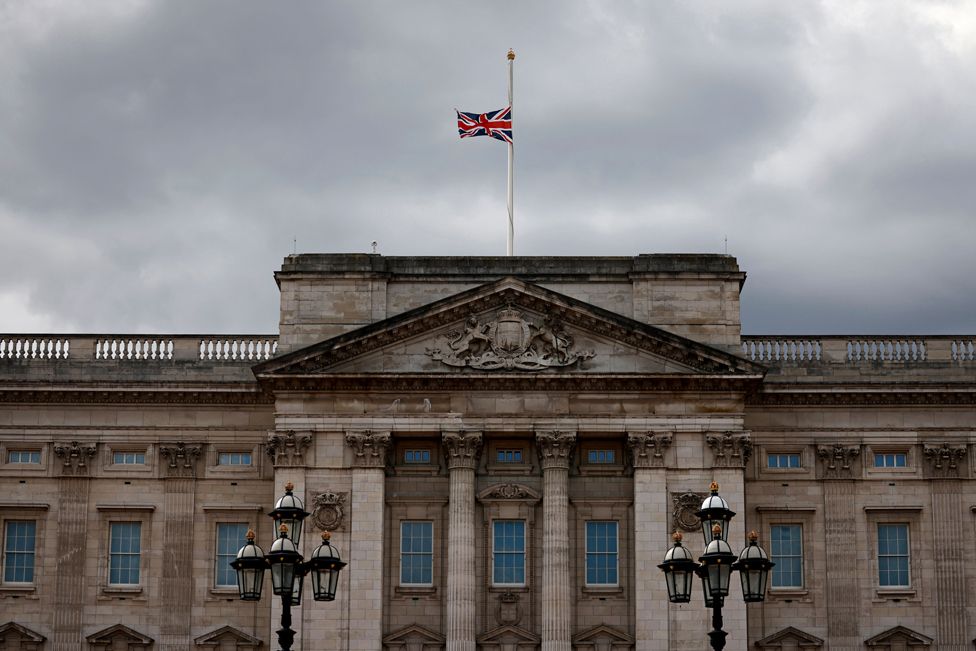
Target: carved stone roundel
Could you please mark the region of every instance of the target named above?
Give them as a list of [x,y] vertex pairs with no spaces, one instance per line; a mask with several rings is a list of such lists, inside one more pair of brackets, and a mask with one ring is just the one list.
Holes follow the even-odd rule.
[[696,514],[699,510],[706,495],[692,492],[688,492],[681,494],[676,494],[672,496],[673,505],[672,520],[673,528],[688,531],[694,531],[699,530],[701,526],[701,522]]
[[335,531],[342,527],[344,515],[343,507],[346,497],[346,493],[336,493],[327,491],[317,495],[313,499],[312,523],[321,531]]

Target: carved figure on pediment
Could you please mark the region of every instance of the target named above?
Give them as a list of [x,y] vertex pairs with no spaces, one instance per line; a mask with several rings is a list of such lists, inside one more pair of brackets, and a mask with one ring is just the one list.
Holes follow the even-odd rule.
[[940,446],[924,446],[924,455],[928,463],[930,476],[937,477],[948,477],[950,478],[959,477],[959,461],[965,457],[967,449],[966,445],[956,446],[950,446],[947,442]]
[[650,432],[630,432],[628,436],[627,445],[631,449],[633,465],[636,468],[664,467],[664,451],[672,445],[672,435],[668,433],[654,434]]
[[485,496],[489,498],[512,499],[522,499],[530,496],[523,486],[516,484],[511,483],[507,484],[502,484],[495,487]]
[[341,493],[326,491],[313,497],[312,503],[313,507],[312,522],[320,531],[335,531],[342,528],[344,517],[344,505],[347,497],[347,493]]
[[293,431],[284,432],[269,432],[267,442],[266,452],[276,467],[289,467],[300,466],[304,464],[304,452],[312,442],[312,434],[298,435]]
[[695,531],[699,530],[701,526],[700,520],[696,514],[700,509],[703,501],[707,495],[702,493],[690,492],[676,494],[672,494],[672,530]]
[[436,345],[427,349],[426,353],[432,358],[450,366],[475,368],[481,370],[522,370],[533,371],[556,367],[564,367],[593,357],[595,353],[591,350],[585,351],[572,351],[574,341],[555,317],[547,316],[542,323],[533,323],[523,317],[522,313],[509,306],[499,312],[495,320],[483,323],[474,316],[469,317],[460,331],[453,331],[440,338]]
[[200,457],[202,451],[200,445],[193,445],[187,446],[184,442],[180,441],[173,445],[161,445],[159,449],[161,455],[167,459],[169,463],[164,466],[169,477],[195,477],[196,460]]
[[86,476],[89,470],[87,460],[95,456],[96,452],[96,444],[80,444],[76,441],[73,441],[69,444],[58,444],[54,446],[54,451],[57,456],[63,460],[62,475],[67,476]]
[[853,478],[853,471],[852,466],[854,462],[860,455],[860,446],[845,446],[838,443],[831,446],[818,446],[817,453],[822,462],[823,478]]
[[751,455],[752,449],[752,444],[748,433],[727,432],[717,435],[706,435],[706,442],[713,452],[713,465],[719,467],[740,467],[745,465]]

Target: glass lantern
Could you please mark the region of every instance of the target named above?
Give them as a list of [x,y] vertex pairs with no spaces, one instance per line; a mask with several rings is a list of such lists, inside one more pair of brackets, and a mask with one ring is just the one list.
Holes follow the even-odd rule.
[[698,560],[703,566],[710,593],[713,598],[721,598],[728,595],[733,562],[737,559],[728,543],[724,540],[721,527],[716,523],[712,530],[713,539],[706,548],[705,552]]
[[333,601],[335,597],[340,570],[347,564],[341,561],[339,554],[335,547],[329,542],[331,537],[330,532],[324,531],[321,536],[323,541],[312,553],[308,563],[312,578],[313,594],[315,601]]
[[294,485],[289,481],[285,485],[285,494],[276,501],[274,510],[267,514],[275,519],[275,528],[279,530],[283,524],[291,534],[290,538],[297,547],[300,542],[303,526],[303,520],[311,514],[304,510],[302,500],[293,494]]
[[669,599],[673,603],[686,603],[690,601],[694,573],[698,567],[691,554],[682,544],[682,534],[676,531],[673,535],[674,544],[667,552],[663,562],[657,566],[665,573]]
[[729,509],[727,501],[718,494],[719,484],[713,481],[710,486],[710,495],[702,502],[701,509],[695,514],[701,521],[701,528],[703,535],[703,541],[706,546],[710,544],[713,538],[712,532],[716,524],[720,526],[722,533],[722,539],[727,542],[729,524],[735,513]]
[[757,532],[753,531],[749,533],[749,543],[742,551],[737,560],[733,565],[733,569],[739,572],[744,602],[760,602],[764,601],[769,570],[775,565],[768,557],[764,549],[757,544],[758,536]]
[[247,543],[240,549],[235,558],[230,564],[236,570],[239,590],[240,599],[246,601],[258,601],[261,597],[264,572],[267,567],[267,560],[262,549],[254,543],[255,534],[253,530],[249,530],[246,535]]
[[279,538],[275,541],[267,555],[267,562],[271,569],[273,593],[279,596],[285,595],[291,597],[294,592],[294,585],[298,567],[301,562],[302,558],[292,540],[288,538],[288,531],[287,526],[283,524],[279,528],[280,533]]

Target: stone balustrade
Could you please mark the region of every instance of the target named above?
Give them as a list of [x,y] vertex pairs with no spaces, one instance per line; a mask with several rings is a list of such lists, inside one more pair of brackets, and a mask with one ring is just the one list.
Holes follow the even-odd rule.
[[129,361],[150,363],[176,360],[190,361],[255,363],[272,358],[277,352],[278,335],[86,335],[0,334],[0,362],[57,360],[82,361]]
[[949,335],[927,336],[867,336],[863,335],[818,337],[814,336],[763,336],[751,335],[742,337],[742,354],[749,359],[770,366],[836,364],[860,366],[881,363],[943,364],[956,362],[963,363],[976,361],[976,335],[964,336]]

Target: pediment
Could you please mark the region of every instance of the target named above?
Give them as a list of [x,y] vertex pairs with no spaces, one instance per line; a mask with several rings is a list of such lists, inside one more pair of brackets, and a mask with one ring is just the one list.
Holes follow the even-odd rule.
[[538,492],[527,486],[516,483],[498,483],[490,486],[479,492],[476,498],[479,502],[512,500],[517,501],[526,501],[534,503],[541,501],[542,497]]
[[382,641],[384,645],[396,648],[404,647],[409,649],[413,648],[422,649],[426,647],[442,647],[445,641],[445,636],[417,624],[413,624],[400,629],[391,633],[384,637]]
[[147,647],[153,644],[153,639],[126,626],[121,624],[116,624],[87,636],[86,639],[91,645],[108,647],[113,644],[116,640],[121,640],[126,642],[130,645],[142,646]]
[[866,646],[871,647],[887,647],[899,644],[909,649],[914,648],[922,648],[931,646],[933,638],[927,636],[903,626],[897,626],[871,637],[865,641]]
[[337,377],[398,375],[439,376],[509,376],[514,375],[551,377],[588,375],[601,376],[732,376],[762,378],[765,368],[732,353],[651,326],[513,277],[509,276],[281,356],[253,367],[255,375],[262,380],[332,376]]
[[757,641],[755,644],[758,648],[769,649],[795,648],[800,649],[814,649],[823,647],[824,641],[825,640],[804,632],[794,627],[790,626]]
[[489,631],[477,637],[477,644],[513,644],[518,645],[525,644],[529,645],[541,643],[541,637],[531,632],[514,625],[503,625]]
[[45,636],[17,623],[10,621],[0,626],[0,642],[6,642],[14,640],[18,640],[22,643],[27,642],[36,643],[40,643],[46,640]]
[[583,647],[591,647],[601,649],[628,648],[634,644],[634,638],[631,636],[617,629],[607,625],[601,624],[581,632],[574,636],[572,640],[573,644]]
[[261,640],[242,631],[231,626],[226,625],[199,637],[194,640],[195,645],[201,647],[212,647],[216,648],[225,642],[232,642],[238,649],[257,648],[264,644]]

